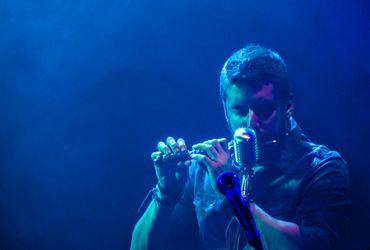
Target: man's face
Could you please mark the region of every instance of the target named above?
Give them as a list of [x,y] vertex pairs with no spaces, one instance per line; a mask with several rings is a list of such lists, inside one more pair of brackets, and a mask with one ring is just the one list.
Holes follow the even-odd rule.
[[274,140],[279,140],[284,128],[285,124],[283,120],[285,116],[282,112],[280,101],[275,96],[272,83],[261,84],[259,89],[254,91],[248,87],[242,87],[235,85],[231,85],[231,87],[226,90],[226,97],[224,107],[226,116],[231,131],[233,134],[238,127],[252,127],[256,132],[259,143]]

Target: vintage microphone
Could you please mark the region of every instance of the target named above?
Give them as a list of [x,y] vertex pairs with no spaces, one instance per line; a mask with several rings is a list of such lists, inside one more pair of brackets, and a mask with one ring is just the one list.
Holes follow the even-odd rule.
[[[218,176],[216,183],[217,183],[217,188],[220,193],[224,194],[233,208],[235,214],[245,231],[249,245],[258,250],[262,250],[262,244],[259,233],[249,207],[249,205],[241,195],[240,181],[236,174],[232,172],[225,172]],[[258,159],[258,149],[256,135],[253,129],[247,128],[238,128],[234,134],[234,139],[235,161],[242,171],[244,175],[249,175],[252,171],[251,169]],[[249,180],[245,187],[243,187],[243,193],[245,189],[249,189]],[[246,191],[248,194],[249,190]]]
[[235,161],[240,168],[244,171],[251,172],[252,168],[258,160],[259,156],[258,150],[258,146],[256,134],[254,130],[250,128],[245,128],[243,127],[238,129],[234,133],[234,143],[235,157]]
[[241,127],[234,132],[234,153],[235,157],[234,162],[234,166],[238,169],[240,169],[243,175],[242,186],[241,188],[242,192],[242,196],[249,199],[251,195],[251,189],[250,180],[254,173],[253,168],[259,158],[258,146],[256,133],[253,129],[249,128]]

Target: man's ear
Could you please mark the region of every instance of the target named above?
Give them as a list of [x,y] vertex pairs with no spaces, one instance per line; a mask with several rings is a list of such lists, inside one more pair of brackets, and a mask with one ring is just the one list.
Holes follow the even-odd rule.
[[292,116],[294,109],[293,95],[291,94],[290,93],[289,98],[286,104],[285,111],[286,118],[290,118]]

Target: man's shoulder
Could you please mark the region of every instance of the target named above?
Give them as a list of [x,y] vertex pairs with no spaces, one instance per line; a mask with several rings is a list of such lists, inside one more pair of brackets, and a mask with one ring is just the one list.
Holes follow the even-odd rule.
[[348,165],[347,163],[340,154],[340,153],[327,147],[326,145],[318,144],[311,142],[307,143],[311,149],[311,151],[308,156],[307,159],[309,163],[309,170],[307,173],[310,177],[312,173],[314,177],[315,176],[323,176],[327,175],[330,176],[335,173],[337,174],[340,173],[340,175],[346,178],[348,177]]
[[329,163],[332,162],[346,166],[347,164],[346,162],[340,154],[340,153],[334,150],[330,149],[325,145],[320,144],[316,144],[312,142],[308,143],[312,150],[311,152],[311,156],[313,161],[313,165],[316,166]]
[[297,129],[293,132],[288,151],[286,158],[287,166],[283,169],[287,169],[288,172],[299,173],[305,176],[310,176],[315,173],[319,172],[323,173],[327,172],[336,171],[347,172],[347,164],[339,152],[331,149],[325,145],[312,142],[305,134],[304,135],[298,126]]

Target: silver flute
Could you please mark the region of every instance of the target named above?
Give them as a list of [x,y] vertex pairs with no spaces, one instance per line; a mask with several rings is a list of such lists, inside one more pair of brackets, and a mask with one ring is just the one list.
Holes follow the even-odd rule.
[[[158,155],[154,160],[153,158],[153,163],[157,165],[161,164],[178,162],[182,161],[191,160],[191,155],[194,154],[202,154],[206,156],[207,152],[203,150],[183,150],[185,151],[180,151],[175,153],[165,154],[162,153]],[[234,142],[232,139],[229,143],[225,142],[221,143],[223,149],[232,152],[234,151]],[[271,141],[266,141],[261,143],[261,145],[266,145],[273,144],[277,143],[277,140],[269,140]]]

